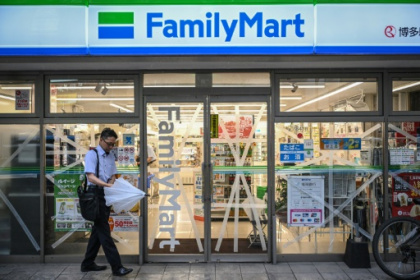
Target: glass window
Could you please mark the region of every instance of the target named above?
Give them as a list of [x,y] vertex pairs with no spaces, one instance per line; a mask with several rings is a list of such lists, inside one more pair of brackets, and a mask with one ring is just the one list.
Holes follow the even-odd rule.
[[195,87],[195,83],[196,75],[188,73],[184,74],[185,73],[159,73],[157,74],[145,74],[143,84],[144,82],[144,87]]
[[0,235],[0,255],[40,255],[40,140],[39,125],[0,125],[1,132],[0,137]]
[[281,79],[279,85],[280,95],[279,104],[281,112],[343,112],[366,111],[378,111],[378,91],[377,80],[373,78],[297,78],[295,79]]
[[3,114],[27,114],[35,112],[35,106],[34,97],[35,85],[31,82],[26,82],[0,81],[0,112]]
[[50,82],[50,113],[105,113],[134,113],[134,80],[89,80],[67,79],[52,79]]
[[303,123],[275,123],[276,178],[275,195],[275,205],[277,220],[277,254],[327,254],[332,253],[341,254],[345,252],[347,238],[359,238],[364,241],[370,240],[373,236],[383,212],[382,147],[382,135],[383,127],[382,123],[362,122],[330,122],[314,123],[307,122]]
[[[46,223],[45,236],[45,251],[47,255],[53,255],[60,254],[64,255],[85,253],[92,223],[84,220],[80,215],[78,205],[77,188],[84,179],[84,157],[89,150],[98,146],[101,131],[106,127],[114,129],[118,135],[117,143],[113,150],[117,167],[117,177],[122,178],[134,186],[139,186],[139,168],[137,163],[139,143],[139,125],[135,124],[49,124],[44,127],[46,138],[46,196],[45,219]],[[115,213],[112,207],[109,222],[113,237],[120,254],[137,255],[139,251],[138,231],[140,210],[139,203],[127,213]]]
[[393,111],[420,111],[420,78],[418,79],[394,79],[392,85],[392,89]]
[[213,87],[270,87],[271,83],[270,82],[270,73],[213,73]]
[[420,215],[420,174],[419,170],[420,156],[419,150],[420,142],[420,122],[404,121],[402,122],[393,122],[388,124],[389,164],[389,187],[388,192],[391,211],[390,216],[410,216],[419,219]]

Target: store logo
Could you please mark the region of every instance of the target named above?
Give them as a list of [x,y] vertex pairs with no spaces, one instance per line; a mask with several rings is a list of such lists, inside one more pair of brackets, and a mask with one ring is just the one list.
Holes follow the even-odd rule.
[[98,12],[98,39],[134,39],[134,12]]
[[[162,233],[169,234],[169,240],[162,240],[159,244],[159,248],[164,248],[164,246],[170,246],[170,250],[173,251],[176,245],[180,245],[180,242],[176,238],[176,224],[174,211],[181,211],[181,205],[177,202],[181,194],[181,190],[176,188],[175,177],[180,178],[180,167],[181,162],[178,160],[173,160],[175,153],[174,121],[180,121],[180,107],[164,107],[159,107],[159,111],[167,114],[167,120],[162,120],[159,124],[159,132],[158,136],[159,144],[159,157],[162,158],[159,162],[159,170],[160,174],[169,174],[163,178],[154,177],[154,180],[160,185],[159,192],[160,195],[164,195],[167,203],[159,205],[159,231]],[[162,160],[165,158],[168,158],[172,160]],[[165,189],[161,188],[165,185]]]
[[396,34],[396,28],[394,26],[390,25],[386,27],[384,31],[385,36],[389,38],[394,38]]
[[234,37],[243,38],[255,34],[257,38],[283,38],[293,36],[300,38],[305,36],[303,29],[305,22],[300,13],[295,14],[293,18],[284,18],[280,19],[272,18],[266,18],[263,12],[257,12],[253,15],[249,15],[245,12],[239,12],[236,18],[231,19],[223,18],[219,12],[209,12],[205,13],[205,18],[185,19],[176,19],[167,17],[165,13],[159,12],[147,13],[146,24],[147,22],[147,38],[152,38],[155,36],[162,36],[166,38],[223,38],[225,42],[231,42]]

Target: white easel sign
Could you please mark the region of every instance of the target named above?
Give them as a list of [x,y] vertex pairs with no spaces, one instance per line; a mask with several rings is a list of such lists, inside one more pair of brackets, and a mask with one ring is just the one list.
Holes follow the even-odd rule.
[[324,220],[324,176],[288,176],[288,214],[287,218],[288,226],[313,226],[322,224]]
[[29,110],[30,98],[30,91],[28,90],[16,90],[15,93],[15,110]]

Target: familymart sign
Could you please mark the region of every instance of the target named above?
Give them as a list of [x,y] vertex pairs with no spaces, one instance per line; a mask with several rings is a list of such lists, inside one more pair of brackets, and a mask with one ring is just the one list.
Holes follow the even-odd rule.
[[135,54],[206,54],[227,53],[231,54],[252,53],[310,53],[313,49],[313,5],[295,5],[237,6],[201,6],[183,5],[181,6],[131,6],[113,7],[95,6],[89,7],[89,48],[92,54],[102,54],[110,52],[121,52],[125,51]]
[[84,2],[102,3],[99,1],[80,1],[81,5],[0,5],[0,55],[206,55],[211,54],[242,55],[321,54],[420,54],[420,1],[412,0],[401,3],[397,1],[383,1],[387,3],[350,3],[336,4],[337,1],[296,1],[296,4],[260,5],[187,5],[180,4],[168,5],[91,5]]

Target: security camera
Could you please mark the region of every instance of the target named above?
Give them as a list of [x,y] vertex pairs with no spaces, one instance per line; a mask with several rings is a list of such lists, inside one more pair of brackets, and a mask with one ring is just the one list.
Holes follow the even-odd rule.
[[293,84],[293,89],[292,87],[291,92],[295,93],[298,89],[298,85],[297,84]]

